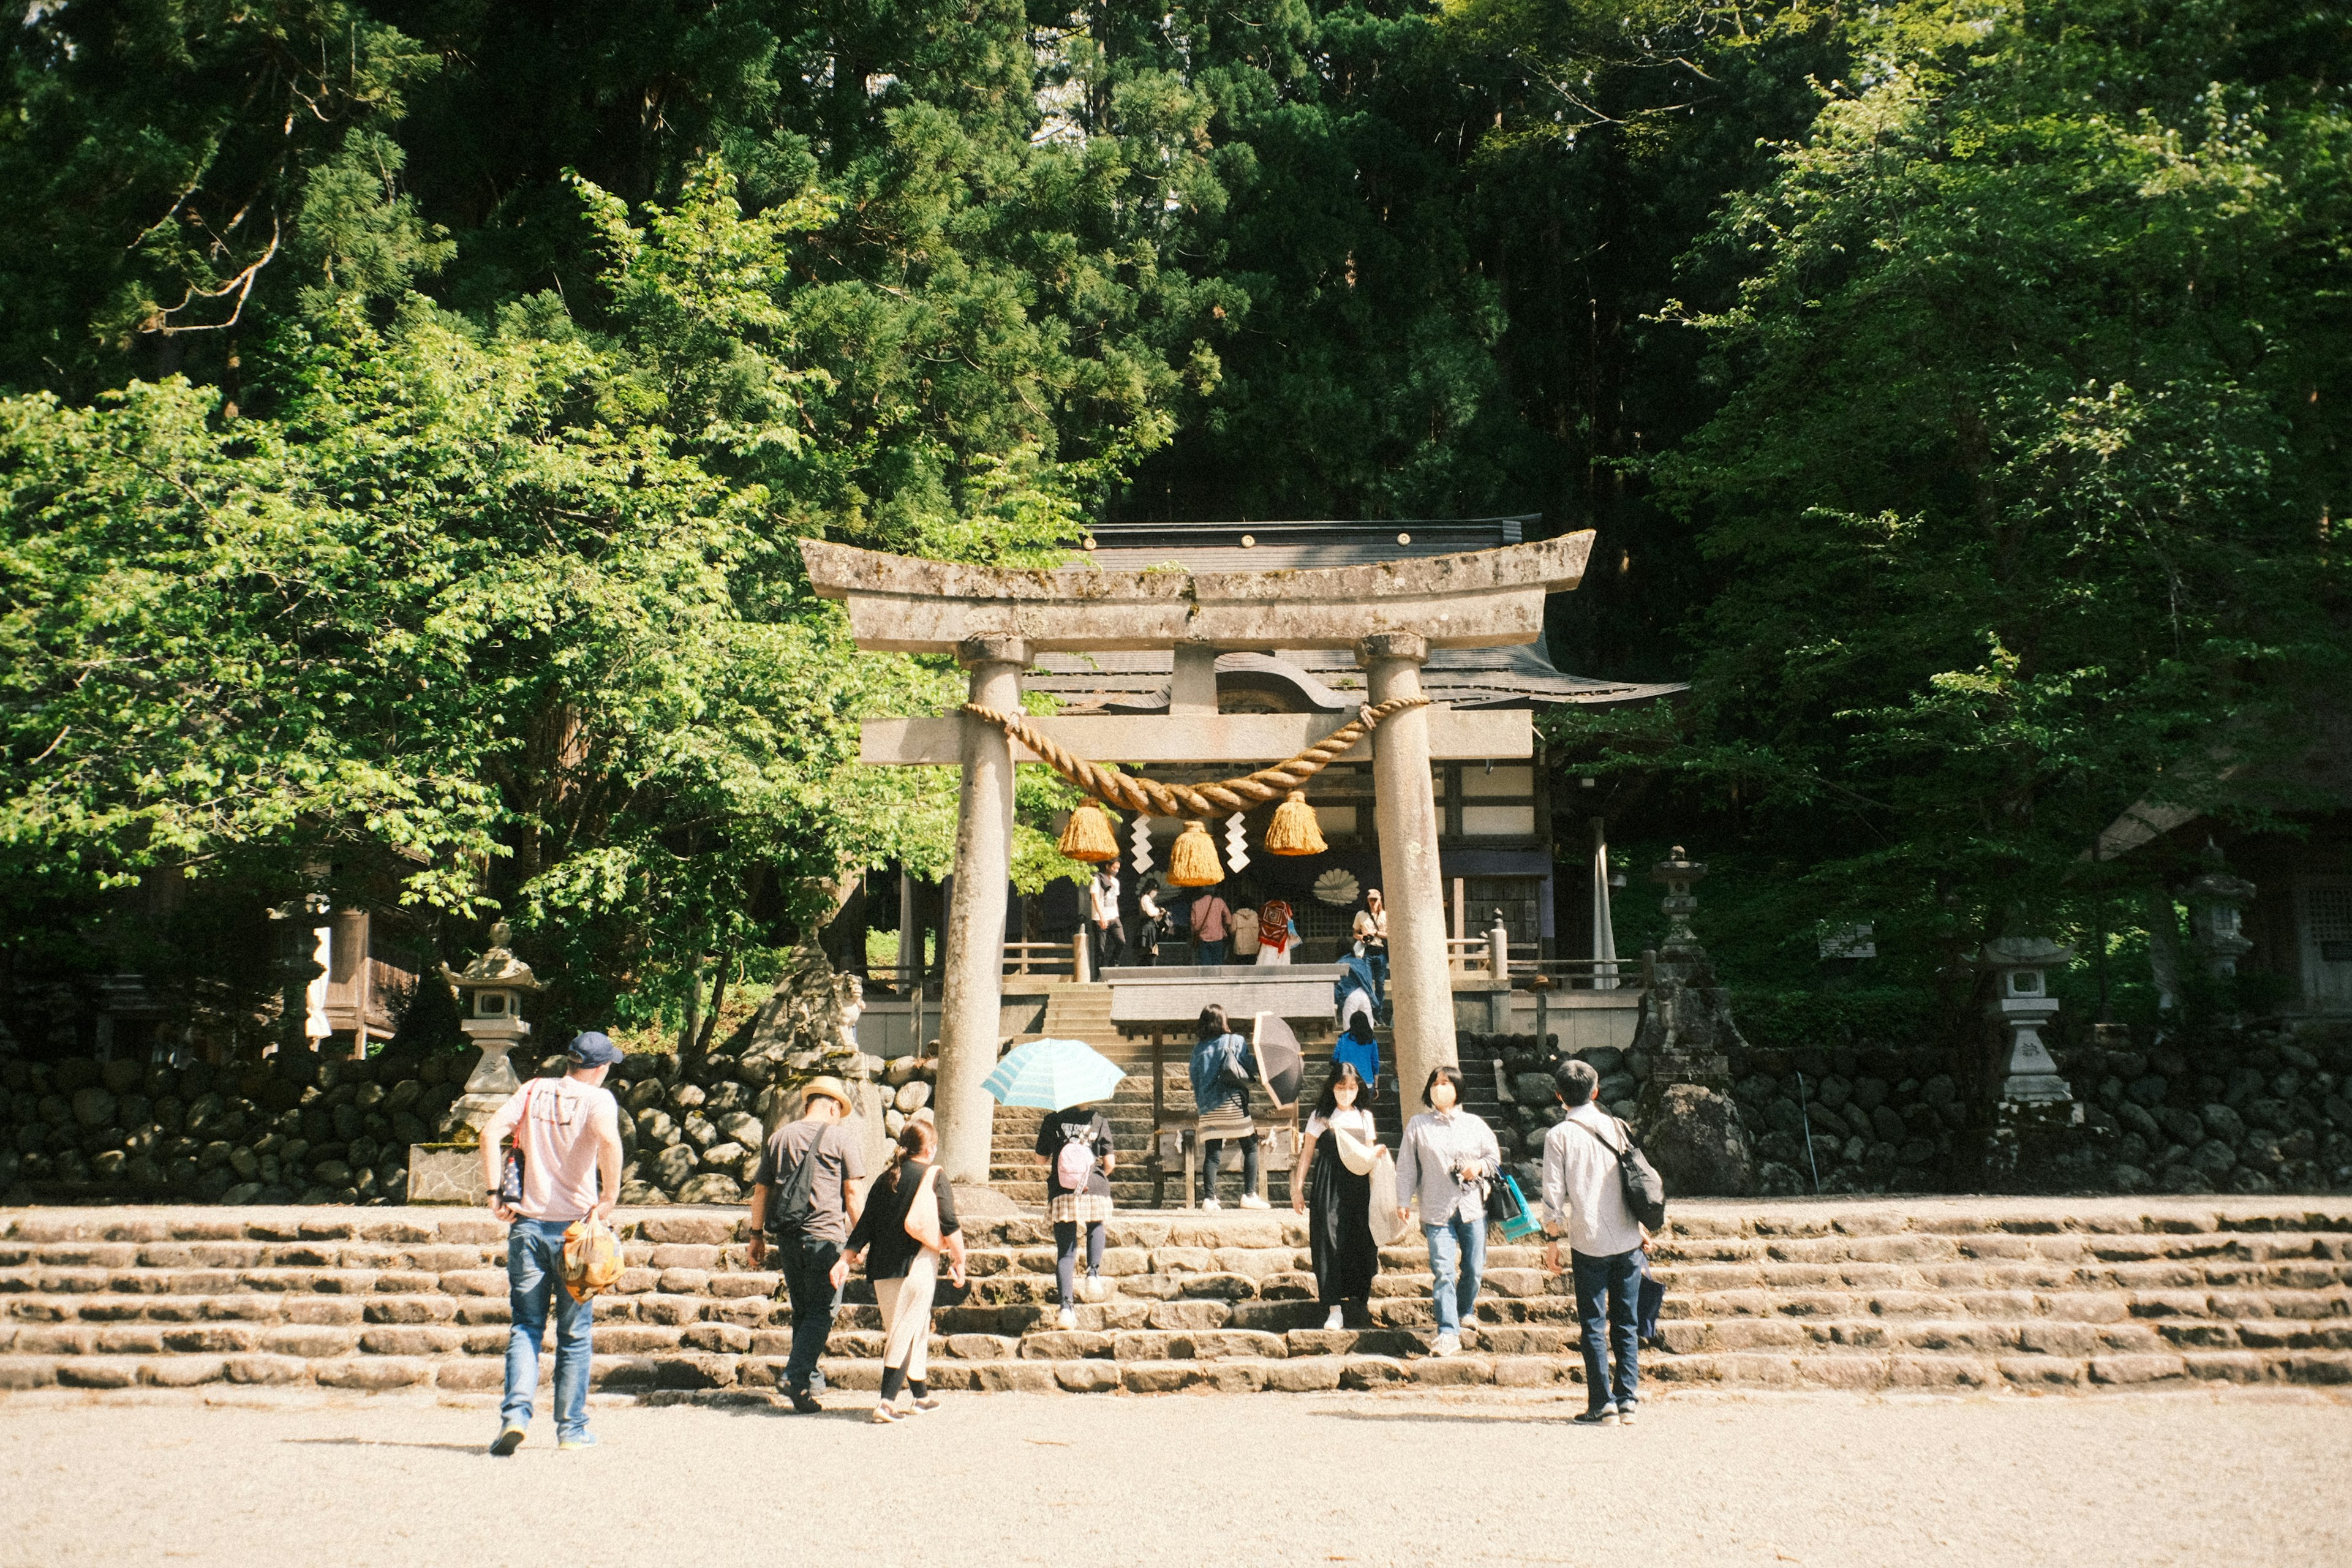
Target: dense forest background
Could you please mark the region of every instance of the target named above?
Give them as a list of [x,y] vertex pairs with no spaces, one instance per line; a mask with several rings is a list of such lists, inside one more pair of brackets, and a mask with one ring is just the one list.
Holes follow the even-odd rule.
[[[1626,859],[1682,841],[1716,865],[1700,927],[1739,984],[1833,994],[1818,932],[1873,921],[1878,992],[1954,1011],[1958,956],[2004,929],[2088,935],[2104,954],[2148,941],[2150,868],[2082,858],[2105,822],[2150,797],[2281,822],[2310,804],[2266,779],[2346,690],[2346,405],[2352,393],[2352,17],[2292,0],[2065,4],[1244,0],[1179,7],[1002,1],[61,0],[26,6],[7,37],[0,176],[0,991],[129,968],[229,1012],[280,984],[266,913],[310,892],[404,906],[425,946],[468,952],[497,911],[560,982],[551,1023],[671,1019],[719,969],[751,976],[869,865],[945,868],[945,781],[852,767],[856,718],[949,701],[949,671],[856,655],[798,574],[796,535],[970,560],[1051,561],[1094,520],[1545,515],[1544,531],[1599,530],[1592,575],[1555,611],[1554,657],[1581,674],[1692,681],[1679,705],[1552,727],[1555,765],[1599,780]],[[1056,792],[1031,782],[1024,818],[1040,824]],[[1023,876],[1052,874],[1032,830]]]

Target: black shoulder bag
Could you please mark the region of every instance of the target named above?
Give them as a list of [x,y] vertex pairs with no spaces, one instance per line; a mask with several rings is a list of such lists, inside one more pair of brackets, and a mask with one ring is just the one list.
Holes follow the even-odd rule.
[[1622,1148],[1612,1147],[1588,1121],[1577,1123],[1616,1155],[1623,1196],[1635,1221],[1645,1229],[1655,1233],[1664,1226],[1665,1197],[1662,1177],[1636,1145],[1624,1121],[1614,1120],[1624,1143]]

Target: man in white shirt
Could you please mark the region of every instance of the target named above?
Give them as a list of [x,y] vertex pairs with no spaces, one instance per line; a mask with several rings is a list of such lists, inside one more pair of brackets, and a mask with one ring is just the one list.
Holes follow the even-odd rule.
[[1638,1395],[1637,1308],[1643,1237],[1624,1198],[1617,1155],[1628,1143],[1623,1128],[1594,1103],[1600,1075],[1586,1062],[1570,1060],[1555,1076],[1568,1117],[1547,1133],[1543,1149],[1541,1187],[1547,1230],[1553,1237],[1546,1252],[1549,1271],[1559,1273],[1559,1237],[1568,1238],[1582,1336],[1589,1407],[1577,1422],[1596,1425],[1629,1425],[1635,1417]]

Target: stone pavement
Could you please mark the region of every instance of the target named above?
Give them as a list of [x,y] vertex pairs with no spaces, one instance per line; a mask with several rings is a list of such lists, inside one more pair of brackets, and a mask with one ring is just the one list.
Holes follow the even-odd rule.
[[1633,1429],[1580,1429],[1563,1419],[1581,1400],[1486,1392],[1311,1395],[1285,1400],[1202,1394],[1086,1400],[1021,1394],[950,1396],[940,1411],[893,1427],[871,1427],[856,1395],[823,1417],[599,1398],[595,1451],[557,1453],[543,1411],[530,1445],[509,1461],[481,1453],[496,1417],[487,1399],[252,1391],[14,1394],[0,1400],[0,1491],[10,1517],[0,1563],[35,1564],[378,1565],[472,1563],[1558,1563],[1906,1565],[2312,1564],[2352,1562],[2352,1398],[2331,1391],[2229,1389],[2082,1398],[1677,1393],[1653,1399]]

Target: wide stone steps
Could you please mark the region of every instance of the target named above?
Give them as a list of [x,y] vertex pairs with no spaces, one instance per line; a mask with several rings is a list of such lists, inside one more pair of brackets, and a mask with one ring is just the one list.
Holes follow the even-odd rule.
[[[2160,1381],[2352,1384],[2352,1203],[2337,1200],[1919,1200],[1913,1205],[1775,1202],[1681,1205],[1654,1252],[1667,1300],[1644,1373],[1663,1385],[2077,1388]],[[471,1211],[12,1210],[0,1216],[0,1388],[181,1386],[225,1383],[478,1391],[498,1387],[508,1331],[502,1226]],[[1079,1306],[1076,1330],[1057,1330],[1050,1226],[1039,1217],[992,1219],[969,1226],[971,1300],[936,1316],[931,1377],[942,1388],[1159,1392],[1187,1388],[1299,1390],[1418,1384],[1566,1385],[1581,1380],[1574,1304],[1532,1246],[1493,1245],[1478,1313],[1456,1358],[1425,1354],[1435,1326],[1420,1249],[1387,1248],[1369,1309],[1339,1331],[1324,1331],[1298,1221],[1288,1213],[1120,1215],[1111,1222],[1103,1300]],[[612,1391],[735,1391],[764,1398],[789,1349],[789,1312],[772,1272],[751,1269],[735,1212],[625,1211],[628,1272],[597,1304],[596,1382]],[[878,1378],[880,1314],[858,1280],[831,1337],[826,1373],[839,1387],[872,1387]]]

